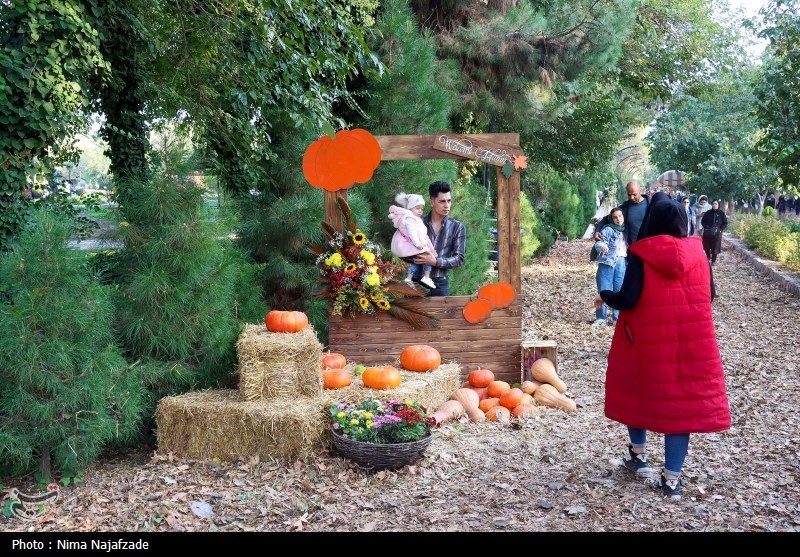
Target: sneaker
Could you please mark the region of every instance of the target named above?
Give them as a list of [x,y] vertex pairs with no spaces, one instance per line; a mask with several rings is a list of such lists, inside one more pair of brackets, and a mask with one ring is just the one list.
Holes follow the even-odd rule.
[[664,497],[674,500],[679,500],[681,498],[682,491],[680,483],[680,478],[672,479],[667,479],[662,470],[660,478],[660,486],[663,492]]
[[431,289],[435,289],[436,285],[431,278],[427,277],[423,277],[420,279],[420,283]]
[[413,285],[413,280],[409,278],[405,278],[407,279],[404,279],[404,282],[410,285]]
[[597,319],[593,322],[592,326],[594,327],[605,326],[607,323],[605,319]]
[[640,454],[634,453],[630,444],[628,446],[628,458],[623,458],[623,464],[625,468],[639,475],[646,475],[650,473],[651,469],[649,466],[646,453]]

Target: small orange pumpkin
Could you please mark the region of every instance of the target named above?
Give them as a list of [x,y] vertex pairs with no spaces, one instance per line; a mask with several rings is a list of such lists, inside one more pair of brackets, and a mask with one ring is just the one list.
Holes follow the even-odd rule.
[[525,416],[533,412],[534,408],[533,404],[526,403],[522,403],[514,407],[511,411],[511,415],[514,417],[520,417]]
[[500,398],[487,398],[480,401],[479,403],[479,407],[485,414],[490,409],[500,404]]
[[352,374],[346,369],[334,368],[332,369],[325,369],[323,372],[323,383],[324,389],[337,389],[345,387],[351,384],[352,378]]
[[510,421],[511,414],[509,409],[503,406],[499,405],[491,408],[486,412],[486,418],[488,421],[501,422],[506,422]]
[[491,314],[492,308],[490,302],[485,299],[480,298],[467,302],[464,307],[463,312],[464,319],[471,324],[476,324],[489,318]]
[[523,398],[524,394],[519,388],[511,388],[500,395],[499,399],[499,403],[510,410],[522,403]]
[[477,387],[487,387],[491,382],[495,380],[495,375],[491,370],[485,369],[477,369],[470,372],[467,378],[470,386]]
[[505,308],[511,305],[516,298],[516,293],[513,286],[510,283],[502,281],[486,285],[479,289],[477,293],[477,297],[487,300],[491,305],[492,309]]
[[361,376],[364,386],[369,388],[382,390],[395,388],[400,385],[402,378],[400,371],[392,366],[387,365],[383,366],[369,367],[365,369]]
[[308,325],[308,317],[303,312],[295,311],[287,311],[271,310],[265,317],[265,324],[268,331],[282,333],[294,333],[304,330]]
[[401,351],[400,360],[401,366],[406,370],[418,372],[428,372],[437,368],[441,363],[441,354],[434,348],[427,345],[410,345]]
[[321,360],[321,366],[323,369],[332,368],[330,369],[340,368],[344,368],[347,363],[346,357],[339,353],[327,352],[323,354]]
[[510,385],[504,381],[495,380],[490,383],[487,388],[487,393],[489,397],[499,397],[505,392],[511,389]]

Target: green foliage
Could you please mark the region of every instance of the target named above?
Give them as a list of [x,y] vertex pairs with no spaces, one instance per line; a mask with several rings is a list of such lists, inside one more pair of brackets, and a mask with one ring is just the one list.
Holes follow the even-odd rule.
[[800,271],[800,232],[790,230],[783,222],[771,217],[762,217],[750,215],[738,215],[732,223],[732,230],[738,236],[751,248],[755,249],[769,259],[782,263],[795,271]]
[[487,282],[487,272],[489,268],[489,245],[486,240],[490,228],[497,224],[489,220],[489,214],[486,208],[486,189],[480,184],[470,179],[460,179],[454,183],[451,191],[452,201],[451,215],[465,224],[467,235],[465,259],[464,264],[460,267],[452,270],[449,274],[451,295],[467,295],[474,294],[478,288]]
[[522,230],[520,238],[520,261],[523,266],[539,251],[543,243],[543,235],[546,235],[546,228],[543,224],[538,214],[534,209],[527,195],[523,191],[520,196],[520,225]]
[[775,208],[770,206],[765,206],[761,212],[761,216],[767,218],[771,218],[776,219],[777,217],[777,212]]
[[41,462],[46,466],[52,456],[52,465],[65,477],[76,477],[109,443],[124,443],[135,437],[143,409],[144,389],[136,372],[127,363],[114,343],[112,307],[107,289],[91,279],[82,252],[65,247],[72,229],[47,211],[37,211],[34,220],[21,235],[18,249],[0,256],[0,288],[6,292],[6,301],[0,307],[0,381],[4,387],[0,390],[0,475],[29,473]]
[[584,221],[583,214],[582,201],[577,189],[569,180],[554,170],[544,167],[529,167],[523,175],[523,185],[526,193],[535,201],[537,206],[545,210],[548,224],[556,230],[559,236],[566,236],[570,238],[576,238],[583,234],[583,229],[588,220]]
[[180,158],[168,153],[159,158],[168,165],[156,173],[148,183],[127,183],[128,203],[120,209],[119,235],[126,248],[117,255],[115,272],[119,276],[118,315],[121,339],[128,357],[146,362],[143,373],[154,394],[154,400],[165,394],[231,383],[236,358],[235,344],[243,323],[239,310],[245,307],[247,316],[262,319],[265,312],[252,309],[258,296],[254,287],[252,270],[224,234],[219,223],[205,221],[202,191],[192,183],[184,181]]
[[0,174],[0,250],[9,248],[13,239],[30,215],[30,209],[23,195],[26,184],[26,170],[38,159],[42,161],[65,156],[60,152],[61,138],[70,137],[83,126],[84,120],[80,110],[90,105],[86,76],[103,69],[103,62],[98,51],[99,37],[92,25],[99,2],[95,0],[66,0],[59,2],[29,2],[15,0],[0,3],[0,17],[3,46],[0,50],[0,164],[4,168]]

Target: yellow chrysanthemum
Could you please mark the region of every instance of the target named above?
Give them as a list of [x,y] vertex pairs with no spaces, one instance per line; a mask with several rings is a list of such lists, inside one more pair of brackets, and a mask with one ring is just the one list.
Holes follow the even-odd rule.
[[369,305],[370,303],[368,299],[364,297],[362,297],[359,299],[359,303],[362,309],[366,309]]
[[380,284],[380,276],[377,274],[371,274],[367,276],[365,280],[368,285],[373,286],[379,286]]
[[363,244],[366,240],[366,238],[365,234],[361,232],[358,232],[353,235],[353,240],[354,244],[359,245]]
[[325,264],[329,266],[342,266],[342,258],[341,254],[337,252],[325,259]]
[[365,423],[367,429],[371,429],[373,426],[373,422],[371,421],[367,421],[366,424]]
[[359,420],[357,419],[351,419],[351,425],[357,425],[359,424]]
[[342,411],[341,411],[337,413],[337,418],[342,418],[346,416],[346,413]]
[[345,272],[352,272],[356,270],[357,266],[355,263],[350,263],[344,268]]
[[373,265],[375,261],[375,254],[367,250],[361,250],[360,254],[361,256],[368,265]]
[[371,419],[373,416],[374,415],[370,412],[366,412],[365,411],[364,416],[367,419]]
[[377,307],[382,310],[387,310],[391,307],[388,301],[384,299],[381,299],[376,302]]

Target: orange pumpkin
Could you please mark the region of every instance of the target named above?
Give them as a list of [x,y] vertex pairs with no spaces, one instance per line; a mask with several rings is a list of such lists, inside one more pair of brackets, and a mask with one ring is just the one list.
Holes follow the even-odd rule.
[[337,389],[345,387],[351,384],[352,378],[352,374],[346,369],[334,368],[332,369],[325,369],[323,372],[323,385],[325,389]]
[[401,352],[400,359],[401,366],[406,370],[418,372],[427,372],[436,369],[441,363],[441,354],[434,348],[427,345],[412,345],[407,347]]
[[491,382],[495,380],[495,375],[491,370],[485,369],[477,369],[470,372],[467,379],[471,387],[487,387]]
[[402,378],[400,371],[392,366],[387,365],[383,366],[369,367],[365,369],[361,376],[364,386],[369,388],[382,390],[395,388],[400,385]]
[[295,311],[285,311],[273,310],[268,312],[265,318],[265,323],[267,330],[271,332],[288,333],[293,333],[301,331],[308,326],[308,317],[303,312]]
[[522,403],[523,398],[524,394],[519,388],[511,388],[500,395],[499,399],[499,403],[510,410]]
[[376,138],[365,129],[337,131],[334,138],[326,135],[310,144],[304,154],[302,164],[303,174],[311,185],[329,191],[336,191],[347,188],[357,183],[364,183],[370,180],[381,159],[381,148]]
[[489,318],[491,314],[492,308],[490,302],[479,297],[478,299],[467,302],[463,310],[464,319],[471,324],[476,324]]
[[521,417],[530,414],[534,409],[534,405],[527,403],[523,403],[518,405],[511,410],[511,415],[514,417]]
[[480,401],[479,403],[479,407],[485,414],[490,409],[500,404],[500,398],[487,398]]
[[321,366],[323,369],[332,368],[330,369],[339,368],[343,368],[347,365],[346,357],[339,353],[327,352],[322,354],[321,362]]
[[486,418],[488,421],[501,422],[506,422],[510,421],[511,414],[509,409],[508,409],[503,406],[499,405],[491,408],[486,412]]
[[499,397],[505,392],[511,389],[510,385],[506,382],[497,380],[490,383],[487,388],[487,393],[489,397]]
[[483,400],[489,398],[488,391],[489,390],[485,387],[476,387],[468,386],[466,387],[474,391],[478,394],[479,398],[479,400]]
[[478,290],[477,297],[487,300],[491,305],[492,309],[505,308],[511,305],[516,298],[516,293],[513,286],[507,282],[498,282],[484,286]]

